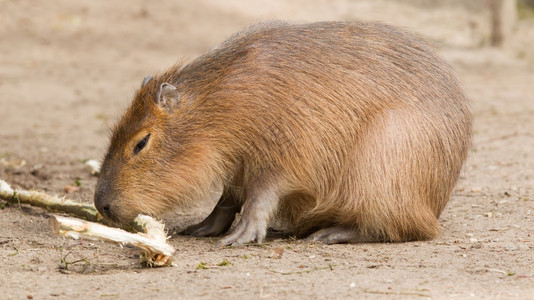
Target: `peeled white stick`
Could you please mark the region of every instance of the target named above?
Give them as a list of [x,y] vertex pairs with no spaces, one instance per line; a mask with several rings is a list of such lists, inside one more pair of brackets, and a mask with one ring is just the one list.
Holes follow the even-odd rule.
[[103,218],[93,205],[84,204],[70,200],[51,196],[41,192],[22,190],[13,190],[8,183],[0,179],[0,198],[7,201],[17,202],[30,205],[44,208],[48,210],[65,213],[72,214],[90,221],[98,222],[102,221]]
[[[80,219],[57,216],[51,216],[50,223],[53,231],[57,234],[74,238],[83,238],[109,241],[124,244],[128,244],[140,248],[144,251],[141,256],[142,261],[150,265],[159,266],[170,265],[172,262],[172,254],[176,251],[173,247],[166,243],[167,238],[163,224],[148,216],[139,215],[130,226],[139,231],[144,231],[145,233],[132,234],[118,228],[110,227],[95,223],[85,221]],[[103,219],[94,206],[55,197],[40,192],[21,190],[14,190],[4,181],[0,179],[0,198],[9,201],[22,203],[42,207],[48,210],[70,214],[90,220],[99,222]]]
[[145,251],[141,257],[143,261],[150,265],[157,266],[171,265],[172,261],[172,256],[175,252],[174,248],[166,242],[167,238],[165,233],[163,224],[148,216],[140,215],[133,221],[146,230],[145,234],[141,233],[133,234],[118,228],[110,227],[100,224],[86,221],[78,219],[53,215],[50,219],[50,225],[54,233],[63,236],[71,237],[75,239],[82,238],[94,240],[102,240],[121,244],[122,245],[131,245]]

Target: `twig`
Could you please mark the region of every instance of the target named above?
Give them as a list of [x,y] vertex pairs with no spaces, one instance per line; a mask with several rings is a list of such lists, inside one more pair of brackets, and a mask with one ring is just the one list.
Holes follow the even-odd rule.
[[390,295],[400,295],[415,296],[426,297],[430,298],[431,296],[427,294],[414,292],[395,292],[381,291],[365,290],[361,290],[365,293],[375,294]]
[[302,270],[300,271],[295,271],[285,272],[268,269],[271,272],[283,275],[300,274],[305,273],[309,273],[315,271],[322,270],[326,270],[328,269],[333,270],[333,267],[338,265],[332,264],[327,265],[329,266],[323,267],[315,267],[311,269]]
[[483,270],[495,272],[500,273],[506,275],[510,274],[509,273],[505,271],[497,269],[491,268],[483,268]]
[[0,198],[8,202],[16,200],[20,203],[44,208],[51,211],[60,212],[76,215],[78,217],[94,222],[101,222],[103,218],[93,205],[82,204],[71,200],[59,198],[35,191],[18,190],[14,190],[4,181],[0,179]]
[[87,268],[90,264],[89,260],[86,258],[85,257],[74,261],[67,261],[67,257],[71,254],[73,253],[69,252],[65,255],[63,255],[64,246],[63,248],[62,246],[60,255],[61,257],[61,263],[65,265],[60,265],[60,269],[61,268],[65,270],[69,270],[69,265],[74,265],[80,262],[84,262],[84,265],[82,269],[79,273],[81,274],[84,273]]
[[498,137],[486,139],[486,140],[479,141],[476,143],[474,144],[478,145],[485,144],[508,139],[520,136],[529,137],[534,137],[534,134],[526,132],[525,133],[513,132],[515,133],[507,134],[503,135]]

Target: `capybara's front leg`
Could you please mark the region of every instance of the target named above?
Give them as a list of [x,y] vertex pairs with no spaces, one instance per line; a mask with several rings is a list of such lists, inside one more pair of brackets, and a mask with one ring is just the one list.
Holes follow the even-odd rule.
[[217,246],[230,245],[239,245],[250,242],[257,241],[258,243],[262,243],[266,235],[268,224],[271,216],[278,206],[278,195],[272,190],[265,190],[258,193],[252,193],[247,198],[243,206],[241,219],[232,233],[226,236],[217,243]]
[[226,232],[231,227],[236,215],[241,210],[241,206],[230,193],[224,192],[212,212],[201,222],[190,226],[181,232],[182,234],[196,236],[215,236]]

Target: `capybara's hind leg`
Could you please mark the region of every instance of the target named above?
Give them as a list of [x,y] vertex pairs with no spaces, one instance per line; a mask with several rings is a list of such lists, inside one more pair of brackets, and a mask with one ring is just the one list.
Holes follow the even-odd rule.
[[340,226],[330,227],[321,229],[308,236],[307,240],[312,241],[321,242],[325,244],[350,243],[372,242],[372,240],[363,238],[359,232],[351,228],[344,227]]
[[236,215],[241,209],[241,205],[235,201],[235,199],[230,195],[223,193],[215,208],[213,210],[202,222],[188,227],[180,233],[182,234],[196,236],[216,236],[226,232],[231,227]]

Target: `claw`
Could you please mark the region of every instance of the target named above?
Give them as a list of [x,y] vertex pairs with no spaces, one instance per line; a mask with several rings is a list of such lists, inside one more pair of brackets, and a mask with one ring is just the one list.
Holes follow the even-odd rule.
[[226,246],[230,245],[235,246],[239,246],[251,242],[255,241],[260,244],[262,243],[266,235],[266,224],[263,224],[263,222],[254,222],[250,223],[242,220],[238,224],[235,229],[232,233],[226,236],[217,242],[216,246]]
[[217,244],[217,246],[230,245],[236,246],[255,241],[262,243],[266,235],[267,227],[270,218],[277,208],[279,198],[274,187],[270,189],[266,189],[255,193],[251,192],[250,195],[254,195],[247,199],[243,205],[242,210],[241,218],[234,230],[228,235],[221,239]]

